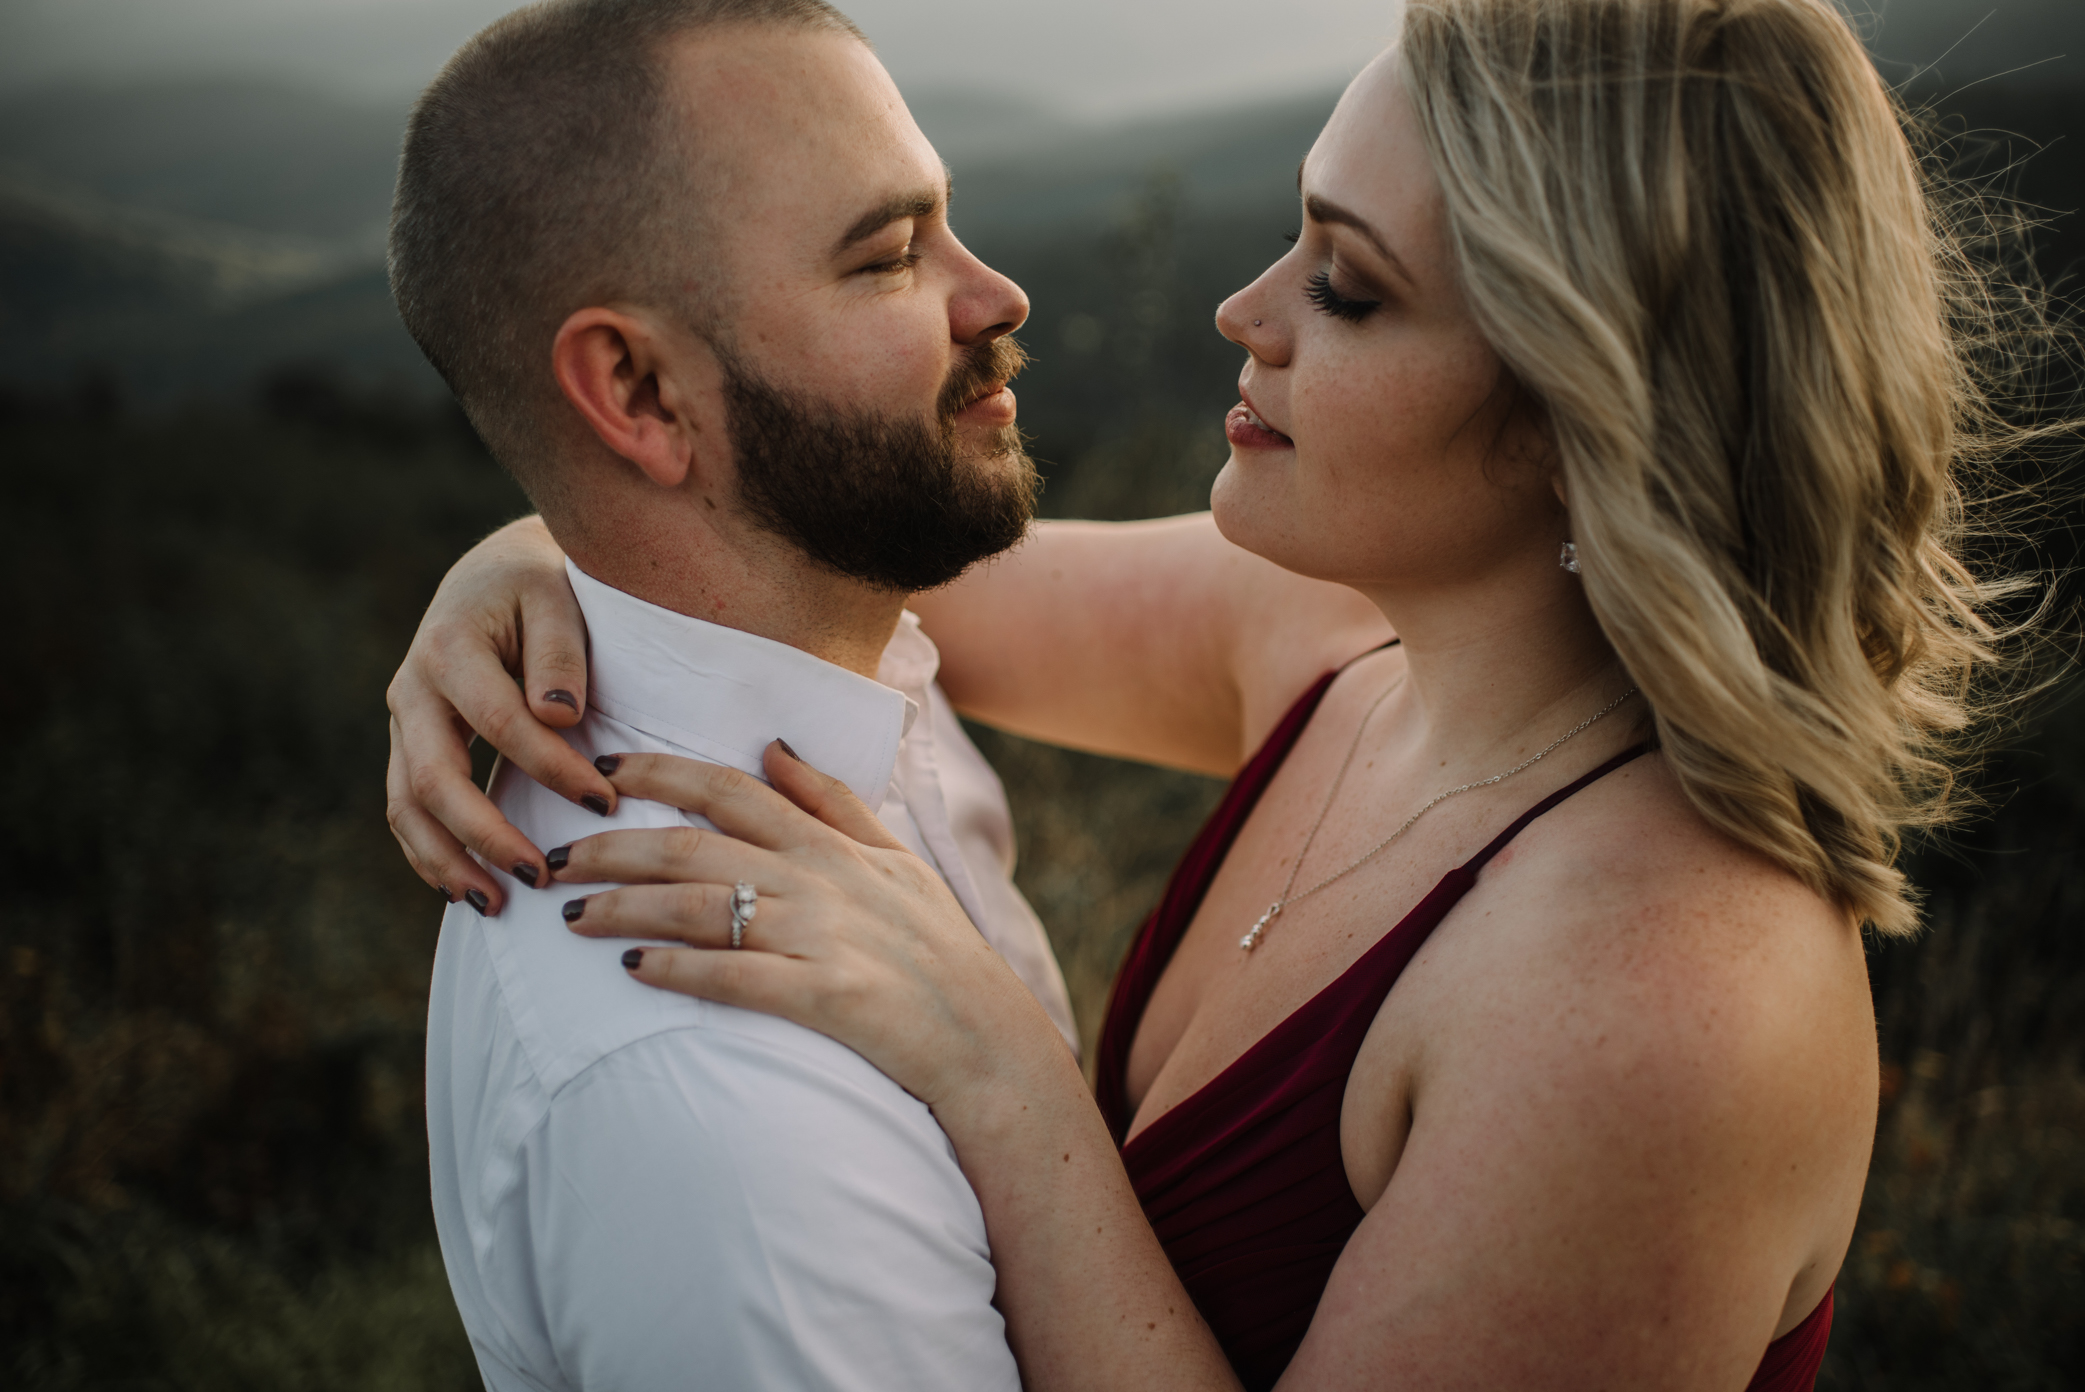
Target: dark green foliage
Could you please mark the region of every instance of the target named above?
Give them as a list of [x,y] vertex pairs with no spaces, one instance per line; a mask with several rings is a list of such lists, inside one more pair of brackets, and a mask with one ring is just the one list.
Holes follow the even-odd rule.
[[475,1378],[438,1265],[427,1208],[420,1077],[425,985],[439,902],[403,865],[383,823],[384,684],[432,586],[455,551],[524,505],[451,416],[358,407],[312,378],[277,381],[270,415],[192,415],[149,425],[31,417],[6,425],[0,475],[10,521],[6,580],[15,600],[0,818],[14,871],[0,891],[0,1382],[19,1387],[462,1387]]
[[1929,891],[1928,932],[1916,941],[1876,946],[1870,954],[1884,1058],[1882,1117],[1861,1226],[1840,1285],[1840,1314],[1823,1387],[2069,1389],[2085,1383],[2085,931],[2085,712],[2072,702],[1991,769],[1988,780],[1998,814],[1919,858],[1913,875]]

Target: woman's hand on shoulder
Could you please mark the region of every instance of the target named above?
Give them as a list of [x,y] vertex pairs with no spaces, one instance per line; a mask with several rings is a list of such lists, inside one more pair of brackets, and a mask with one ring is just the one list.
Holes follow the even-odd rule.
[[[978,1091],[1005,1070],[1024,1068],[1038,1050],[1070,1058],[1056,1029],[1019,979],[985,940],[935,871],[902,845],[844,784],[804,763],[777,741],[764,756],[771,788],[731,768],[668,755],[622,755],[611,778],[622,795],[668,804],[710,820],[716,832],[690,827],[599,832],[569,846],[555,876],[568,883],[612,883],[622,887],[572,901],[565,912],[573,931],[589,936],[662,940],[682,945],[631,949],[625,968],[648,985],[781,1016],[845,1043],[930,1106]],[[742,882],[758,895],[739,950],[731,950],[732,896]]]
[[604,816],[614,808],[615,789],[554,731],[578,724],[587,699],[586,628],[565,574],[562,553],[538,518],[526,518],[499,529],[465,554],[443,579],[387,692],[391,742],[387,779],[387,818],[415,872],[451,901],[465,897],[482,913],[497,913],[504,900],[497,880],[467,854],[473,851],[493,865],[526,867],[525,881],[550,875],[542,853],[505,819],[472,778],[469,742],[475,732],[544,786]]
[[[997,1294],[1027,1387],[1237,1389],[1236,1380],[1147,1223],[1070,1049],[1034,997],[986,942],[931,867],[902,847],[846,787],[775,746],[764,757],[771,788],[738,771],[670,756],[625,756],[612,775],[621,792],[702,815],[719,829],[610,830],[572,844],[558,874],[570,882],[620,882],[567,908],[573,930],[590,936],[665,939],[678,947],[633,946],[624,954],[625,970],[650,985],[781,1016],[846,1044],[933,1110],[976,1192],[992,1240]],[[732,894],[740,882],[759,892],[740,950],[731,950]]]

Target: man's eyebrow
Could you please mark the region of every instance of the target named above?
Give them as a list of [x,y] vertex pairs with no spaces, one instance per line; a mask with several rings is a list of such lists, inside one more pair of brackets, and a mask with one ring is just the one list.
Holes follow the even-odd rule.
[[[1366,220],[1357,214],[1314,194],[1304,196],[1304,204],[1307,216],[1314,222],[1347,226],[1361,233],[1390,266],[1409,284],[1416,285],[1416,281],[1379,232]],[[1299,168],[1299,187],[1302,173]]]
[[842,256],[853,246],[893,223],[901,220],[931,217],[945,208],[951,196],[950,187],[945,185],[937,189],[925,189],[896,195],[864,213],[854,221],[832,249],[834,257]]

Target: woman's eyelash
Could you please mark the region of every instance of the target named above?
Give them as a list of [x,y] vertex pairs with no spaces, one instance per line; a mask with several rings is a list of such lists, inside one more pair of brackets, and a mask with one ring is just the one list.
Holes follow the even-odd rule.
[[1307,279],[1306,297],[1322,312],[1349,322],[1359,322],[1380,306],[1380,301],[1352,299],[1342,295],[1331,287],[1329,272],[1321,270]]
[[1301,234],[1301,230],[1299,229],[1282,234],[1284,240],[1293,245],[1300,241]]

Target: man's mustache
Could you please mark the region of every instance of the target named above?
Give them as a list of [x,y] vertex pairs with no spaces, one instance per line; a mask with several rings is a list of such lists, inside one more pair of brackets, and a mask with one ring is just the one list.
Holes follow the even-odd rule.
[[1009,334],[969,352],[953,368],[940,396],[937,409],[941,420],[947,423],[980,396],[1009,382],[1028,365],[1029,357],[1019,343]]

